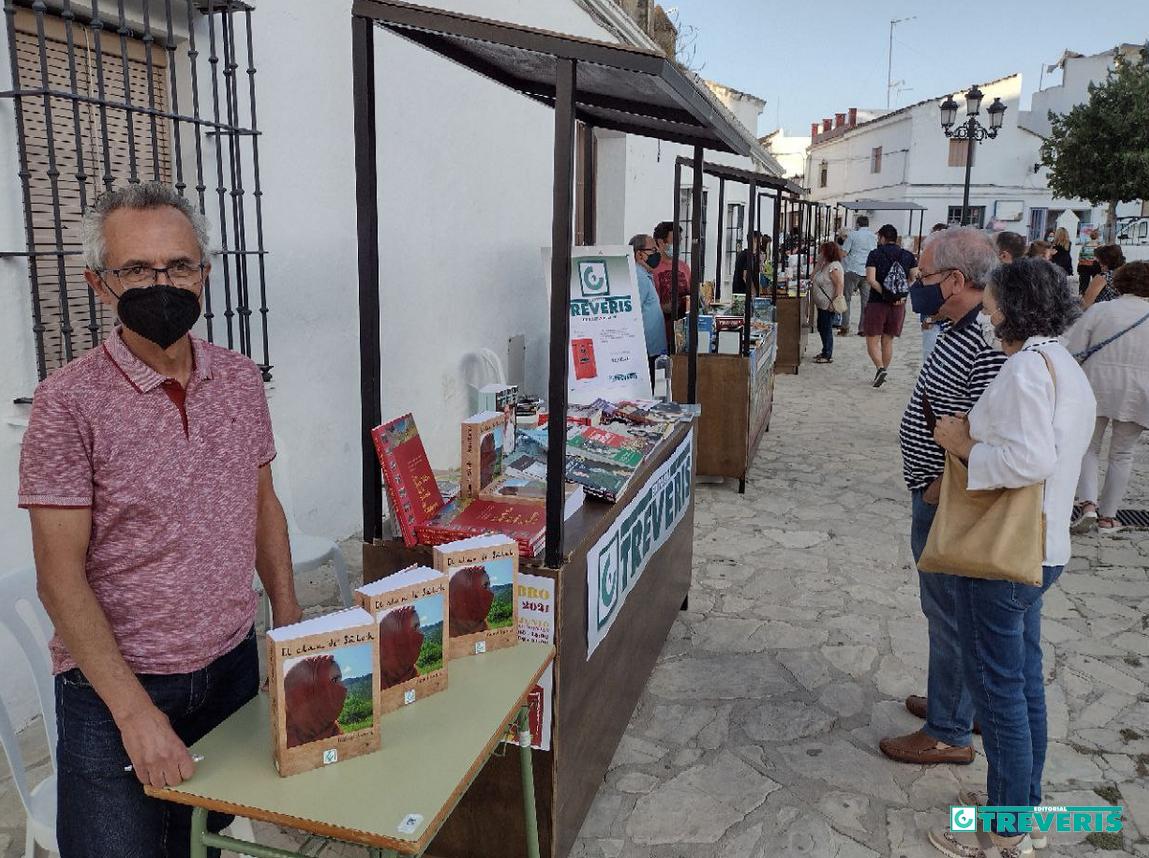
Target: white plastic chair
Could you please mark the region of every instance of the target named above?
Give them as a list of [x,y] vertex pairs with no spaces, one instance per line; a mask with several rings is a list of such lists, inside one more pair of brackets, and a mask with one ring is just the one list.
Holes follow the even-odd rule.
[[0,742],[7,756],[13,779],[26,814],[26,835],[25,858],[34,858],[37,847],[53,854],[57,854],[56,825],[56,726],[53,680],[47,643],[52,634],[52,625],[37,596],[35,568],[21,568],[0,577],[0,627],[14,639],[23,654],[34,679],[44,728],[48,741],[52,773],[35,786],[29,787],[26,767],[13,724],[4,700],[0,697]]
[[[0,697],[0,743],[7,756],[15,785],[26,813],[26,833],[25,858],[35,858],[37,847],[53,855],[58,854],[56,834],[57,799],[56,790],[56,753],[57,731],[54,697],[54,683],[48,647],[53,631],[52,625],[37,595],[35,569],[28,566],[0,576],[0,627],[15,639],[31,670],[40,706],[43,727],[47,736],[52,773],[38,784],[29,789],[26,769],[16,733],[4,701]],[[228,829],[233,836],[255,842],[251,820],[237,816]]]
[[[346,561],[337,543],[331,539],[303,533],[295,520],[286,449],[280,438],[275,437],[277,456],[271,463],[273,480],[277,495],[283,508],[287,522],[294,577],[318,568],[329,562],[333,565],[342,605],[346,608],[352,606],[352,597]],[[262,591],[261,585],[256,575],[256,587]],[[265,610],[269,619],[270,614],[265,603]]]

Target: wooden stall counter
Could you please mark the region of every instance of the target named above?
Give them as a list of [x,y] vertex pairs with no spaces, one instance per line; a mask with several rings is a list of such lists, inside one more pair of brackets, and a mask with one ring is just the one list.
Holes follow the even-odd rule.
[[[693,549],[694,485],[697,422],[681,423],[636,473],[624,496],[612,505],[589,500],[567,521],[564,534],[564,564],[556,570],[543,567],[541,556],[521,564],[521,572],[550,579],[554,583],[555,641],[557,652],[554,676],[552,740],[551,751],[536,751],[534,771],[541,858],[567,858],[690,587]],[[515,754],[492,758],[427,851],[438,858],[515,858],[524,839],[521,777]],[[414,563],[431,564],[431,549],[425,546],[407,548],[400,540],[364,545],[364,581],[376,580]],[[598,645],[588,659],[592,636]]]
[[775,368],[778,373],[796,374],[805,356],[809,334],[810,302],[808,293],[798,297],[790,297],[779,294],[776,304],[776,319],[778,327],[778,352]]
[[[772,413],[776,346],[774,334],[751,351],[751,356],[710,354],[698,355],[698,399],[702,409],[699,424],[697,471],[699,475],[738,478],[740,493],[744,493],[747,474],[763,435],[767,431]],[[688,366],[685,354],[672,355],[672,390],[676,402],[686,399]]]

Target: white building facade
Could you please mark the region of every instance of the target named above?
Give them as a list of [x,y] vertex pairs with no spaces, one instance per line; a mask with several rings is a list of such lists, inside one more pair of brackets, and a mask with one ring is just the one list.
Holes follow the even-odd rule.
[[[947,138],[941,129],[938,106],[945,94],[860,122],[834,126],[827,122],[812,139],[807,160],[808,185],[813,199],[829,203],[866,199],[909,201],[925,206],[925,230],[935,223],[957,223],[960,218],[968,143]],[[974,145],[970,195],[971,223],[1007,230],[1038,238],[1047,227],[1045,214],[1051,209],[1074,212],[1076,218],[1090,219],[1091,207],[1084,202],[1054,199],[1047,187],[1043,171],[1038,167],[1041,136],[1019,125],[1020,74],[980,84],[985,95],[980,120],[987,125],[986,108],[998,97],[1007,106],[1003,125],[996,138]],[[874,213],[878,223],[891,222],[903,233],[910,226],[906,214],[885,215]],[[964,91],[956,91],[952,96],[964,106]],[[959,110],[958,122],[965,118],[964,108]]]

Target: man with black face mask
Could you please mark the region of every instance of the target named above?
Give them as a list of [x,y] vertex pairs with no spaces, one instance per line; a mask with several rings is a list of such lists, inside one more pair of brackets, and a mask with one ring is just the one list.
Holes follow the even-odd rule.
[[634,254],[638,290],[648,357],[648,366],[652,381],[654,384],[654,365],[658,356],[666,354],[668,344],[660,301],[654,282],[652,273],[661,262],[661,253],[657,250],[654,238],[646,234],[637,234],[629,242]]
[[[968,413],[1000,369],[1006,358],[992,341],[992,331],[984,332],[979,319],[984,288],[998,261],[992,240],[977,228],[967,227],[937,231],[926,240],[919,263],[919,277],[909,290],[913,311],[940,320],[938,341],[921,371],[901,421],[899,436],[906,484],[912,495],[911,548],[915,564],[923,553],[939,500],[946,453],[934,440],[932,423],[937,417]],[[928,697],[913,695],[905,700],[906,709],[927,721],[922,729],[904,736],[881,739],[880,750],[892,759],[913,764],[951,763],[968,764],[975,759],[971,741],[973,702],[963,683],[955,604],[957,577],[949,574],[919,573],[920,601],[929,629]]]
[[[196,771],[187,748],[256,695],[259,682],[252,569],[258,572],[279,625],[299,620],[285,516],[273,488],[269,464],[276,454],[260,371],[248,358],[189,335],[198,318],[209,268],[205,221],[171,186],[145,182],[113,190],[92,203],[83,220],[86,279],[99,300],[116,312],[121,324],[104,342],[39,385],[21,452],[19,503],[30,512],[39,594],[56,630],[51,646],[58,718],[57,833],[61,858],[137,854],[187,856],[190,843],[190,809],[147,798],[143,786],[177,786]],[[218,831],[228,819],[213,813],[208,827]]]

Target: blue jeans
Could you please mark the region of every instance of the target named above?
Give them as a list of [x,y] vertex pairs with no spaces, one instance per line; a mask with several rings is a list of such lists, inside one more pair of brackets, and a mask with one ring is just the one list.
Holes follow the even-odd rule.
[[[190,855],[190,808],[146,797],[135,773],[122,771],[130,762],[110,711],[77,668],[58,675],[55,680],[58,733],[57,835],[61,858],[173,858]],[[189,674],[137,676],[156,706],[168,717],[175,732],[188,745],[196,742],[257,694],[259,683],[257,644],[253,630],[239,645],[201,670]],[[217,832],[230,823],[230,816],[209,814],[209,828]],[[208,853],[218,857],[218,849]]]
[[[961,673],[962,655],[955,605],[956,592],[961,578],[953,575],[919,572],[920,603],[928,624],[929,646],[927,685],[928,711],[924,732],[937,740],[953,746],[967,747],[971,744],[974,706]],[[912,496],[911,550],[916,564],[924,550],[937,507],[924,502],[922,490],[914,490]]]
[[1003,581],[960,578],[957,593],[957,610],[963,654],[964,671],[981,726],[988,767],[987,787],[990,805],[1039,806],[1042,802],[1041,780],[1047,745],[1047,725],[1040,639],[1040,616],[1043,593],[1059,578],[1063,566],[1043,568],[1043,585],[1039,587]]
[[822,347],[821,356],[832,358],[834,345],[834,336],[833,321],[836,314],[831,310],[827,310],[817,309],[817,321],[816,326],[822,342]]

